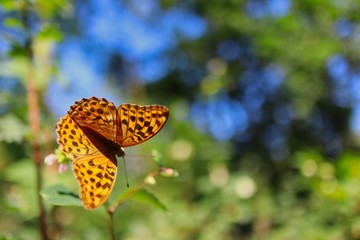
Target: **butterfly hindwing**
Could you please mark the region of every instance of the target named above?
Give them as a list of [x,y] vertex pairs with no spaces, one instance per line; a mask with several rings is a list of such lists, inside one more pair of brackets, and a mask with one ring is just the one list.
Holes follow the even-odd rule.
[[106,201],[112,190],[115,183],[117,172],[117,166],[113,163],[117,159],[109,160],[103,155],[99,152],[96,154],[90,155],[78,158],[73,163],[73,170],[78,182],[80,187],[81,198],[86,209],[93,209],[97,207]]
[[107,199],[111,192],[115,182],[117,170],[115,157],[111,160],[104,156],[95,146],[84,133],[70,117],[69,115],[65,115],[59,122],[57,126],[58,139],[57,140],[61,149],[73,162],[73,170],[79,185],[81,194],[81,198],[85,208],[91,209],[95,208],[101,204]]
[[118,114],[119,118],[118,123],[118,137],[117,142],[123,147],[127,147],[135,145],[143,142],[149,139],[159,132],[164,125],[168,117],[169,113],[168,109],[164,106],[158,105],[150,105],[144,106],[132,104],[121,104],[118,109]]

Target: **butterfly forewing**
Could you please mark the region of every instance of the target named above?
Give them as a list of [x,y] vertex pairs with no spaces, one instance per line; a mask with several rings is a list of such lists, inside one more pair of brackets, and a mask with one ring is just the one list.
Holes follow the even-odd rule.
[[144,106],[132,104],[123,104],[119,106],[118,111],[119,120],[118,121],[118,136],[117,142],[123,147],[127,147],[135,145],[143,142],[149,139],[159,132],[164,125],[168,117],[169,113],[168,109],[164,106],[158,105],[150,105]]
[[58,122],[56,131],[58,135],[57,141],[61,149],[70,159],[74,160],[80,156],[85,156],[90,155],[98,151],[88,138],[72,119],[71,119],[69,115],[66,115]]
[[82,98],[84,99],[78,101],[72,106],[68,113],[75,122],[81,127],[85,126],[85,127],[89,128],[108,139],[115,142],[117,133],[116,129],[117,109],[113,103],[103,98],[92,97],[89,99]]

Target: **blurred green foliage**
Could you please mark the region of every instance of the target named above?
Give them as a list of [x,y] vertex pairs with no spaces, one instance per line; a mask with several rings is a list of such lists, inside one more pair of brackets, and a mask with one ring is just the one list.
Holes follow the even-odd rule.
[[[339,37],[333,25],[340,19],[350,19],[357,30],[359,21],[359,1],[292,1],[291,11],[283,17],[250,17],[246,9],[248,1],[207,1],[197,0],[185,7],[203,17],[210,24],[205,35],[196,40],[182,40],[176,50],[167,53],[175,65],[180,65],[160,80],[142,85],[150,101],[161,101],[170,108],[170,119],[161,133],[141,146],[127,150],[127,160],[130,185],[135,186],[150,172],[157,168],[148,155],[155,148],[162,157],[161,163],[179,171],[178,178],[156,178],[156,184],[139,193],[138,200],[149,203],[144,205],[138,201],[126,201],[114,215],[116,237],[123,239],[360,239],[360,185],[359,137],[349,125],[353,105],[338,105],[331,96],[336,87],[327,71],[328,59],[339,53],[350,62],[350,70],[359,70],[359,38]],[[24,56],[24,47],[4,32],[0,38],[10,43],[10,49],[6,56],[0,56],[0,155],[0,235],[0,239],[39,239],[37,224],[38,208],[36,197],[40,193],[35,191],[35,168],[31,159],[29,139],[36,138],[41,143],[43,158],[56,150],[54,126],[58,120],[46,103],[47,89],[54,76],[63,77],[58,71],[57,60],[51,54],[56,44],[76,33],[76,18],[69,13],[78,5],[69,1],[51,1],[39,0],[30,5],[28,1],[1,1],[2,25],[20,31],[24,29],[20,12],[29,10],[41,24],[33,36],[37,89],[41,102],[41,133],[31,137],[29,129],[26,74],[29,60]],[[245,96],[251,82],[256,82],[260,75],[253,74],[245,80],[240,77],[250,70],[257,73],[275,65],[281,65],[285,73],[285,79],[277,91],[263,98],[262,120],[250,122],[247,129],[224,140],[216,138],[207,123],[217,120],[204,116],[205,120],[197,124],[200,113],[193,110],[214,106],[215,101],[225,95],[228,99],[237,100]],[[48,233],[49,239],[104,239],[108,237],[108,216],[104,207],[88,212],[81,207],[55,206],[46,201]],[[73,194],[79,191],[71,171],[60,174],[56,165],[43,167],[44,196],[56,184],[66,185]],[[216,51],[224,41],[238,44],[246,56],[235,60],[223,59]],[[279,106],[291,106],[293,116],[288,126],[284,129],[272,117]],[[265,132],[274,125],[286,133],[284,144],[274,148],[268,147],[276,138],[263,138]],[[118,180],[110,201],[127,191],[123,171],[119,168]],[[129,98],[136,98],[137,86],[126,85],[126,90],[107,78],[109,86],[128,93]],[[175,1],[160,1],[164,10],[176,6]],[[220,132],[227,123],[222,123],[214,130]],[[258,86],[266,83],[259,81]]]

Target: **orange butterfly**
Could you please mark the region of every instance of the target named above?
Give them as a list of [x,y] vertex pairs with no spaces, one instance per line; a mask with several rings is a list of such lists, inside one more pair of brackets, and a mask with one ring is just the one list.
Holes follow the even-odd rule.
[[103,98],[90,97],[92,98],[77,101],[70,108],[67,114],[58,121],[56,130],[58,137],[57,141],[61,149],[73,162],[73,170],[79,184],[81,192],[81,198],[86,209],[93,209],[99,206],[107,199],[111,192],[115,182],[117,171],[117,164],[116,155],[121,157],[125,155],[123,147],[129,147],[143,142],[149,139],[159,132],[168,119],[169,111],[165,106],[157,105],[152,105],[144,106],[132,104],[121,104],[118,108],[111,102]]

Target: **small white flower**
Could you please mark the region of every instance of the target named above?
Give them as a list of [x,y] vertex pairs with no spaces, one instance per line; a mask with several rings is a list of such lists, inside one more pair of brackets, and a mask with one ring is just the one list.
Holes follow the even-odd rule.
[[44,160],[45,164],[49,166],[53,165],[57,160],[57,156],[54,154],[50,154],[48,155],[44,158]]

